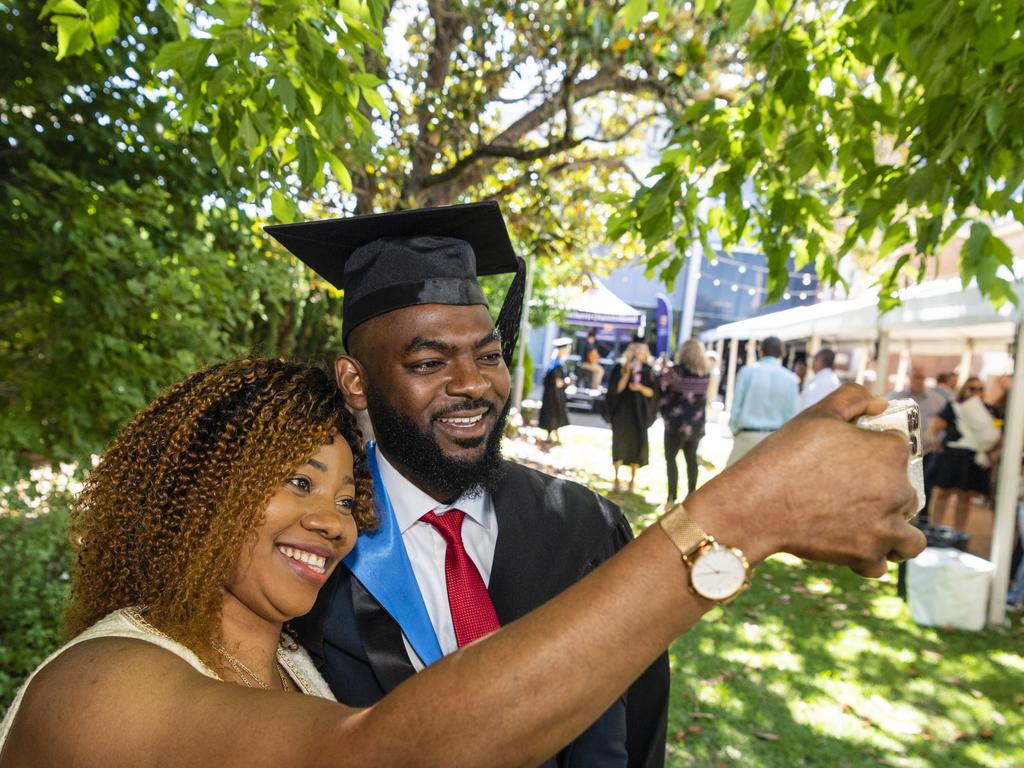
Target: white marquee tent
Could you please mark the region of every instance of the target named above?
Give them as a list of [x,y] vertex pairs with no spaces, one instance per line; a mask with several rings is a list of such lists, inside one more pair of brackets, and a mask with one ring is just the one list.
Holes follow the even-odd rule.
[[[725,340],[729,340],[730,349],[725,408],[731,407],[739,340],[749,342],[775,335],[784,341],[807,340],[810,353],[816,351],[822,343],[861,345],[860,354],[854,356],[853,372],[858,381],[863,381],[868,354],[865,345],[878,344],[876,387],[883,390],[888,379],[889,352],[902,351],[901,367],[909,354],[946,354],[958,349],[968,366],[972,355],[987,351],[1014,352],[1014,371],[1024,374],[1024,328],[1021,309],[1008,302],[997,310],[983,297],[974,282],[964,287],[958,277],[926,282],[901,291],[901,306],[885,314],[879,314],[877,298],[872,296],[794,308],[720,326],[701,334],[702,341],[717,344],[721,360]],[[1004,620],[1024,436],[1024,375],[1015,375],[1009,401],[994,518],[991,559],[996,569],[989,609],[989,622],[1000,623]],[[1024,278],[1015,282],[1016,293],[1024,306]],[[1024,275],[1024,260],[1015,264],[1014,275]]]

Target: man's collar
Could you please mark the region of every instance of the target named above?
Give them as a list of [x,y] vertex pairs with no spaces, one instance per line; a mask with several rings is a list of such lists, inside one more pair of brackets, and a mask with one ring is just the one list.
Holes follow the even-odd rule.
[[777,365],[781,365],[781,359],[773,356],[762,356],[757,362],[769,363]]
[[376,454],[382,481],[392,504],[399,529],[403,534],[428,511],[434,511],[440,514],[453,508],[458,508],[477,523],[486,527],[485,515],[486,511],[487,494],[482,492],[473,497],[461,496],[450,504],[441,503],[419,488],[397,470],[389,461],[382,451],[378,448]]

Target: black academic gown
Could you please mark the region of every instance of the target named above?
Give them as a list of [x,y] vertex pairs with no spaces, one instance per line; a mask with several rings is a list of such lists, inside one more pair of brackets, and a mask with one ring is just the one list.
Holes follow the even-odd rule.
[[[488,589],[501,625],[510,623],[564,590],[631,540],[632,532],[618,507],[579,484],[556,478],[506,461],[506,477],[493,497],[499,528]],[[340,702],[353,706],[369,706],[415,672],[406,653],[399,627],[342,563],[322,590],[311,614],[291,623]],[[589,730],[543,765],[547,768],[653,768],[664,764],[668,706],[669,672],[667,656],[663,654]]]

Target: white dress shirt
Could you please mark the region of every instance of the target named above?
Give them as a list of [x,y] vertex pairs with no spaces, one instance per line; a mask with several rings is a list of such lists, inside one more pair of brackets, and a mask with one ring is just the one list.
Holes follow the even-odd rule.
[[[467,553],[478,569],[485,586],[489,581],[498,532],[498,523],[490,493],[481,493],[472,499],[464,495],[450,505],[439,503],[403,476],[378,449],[377,454],[379,472],[394,510],[397,524],[443,655],[447,655],[458,649],[449,605],[445,574],[446,543],[434,526],[419,520],[423,515],[431,511],[440,516],[452,508],[457,508],[466,513],[462,528],[462,539]],[[416,671],[422,670],[424,666],[403,633],[406,651]]]
[[804,410],[815,404],[840,387],[840,381],[831,367],[820,369],[805,387],[801,393],[800,409]]

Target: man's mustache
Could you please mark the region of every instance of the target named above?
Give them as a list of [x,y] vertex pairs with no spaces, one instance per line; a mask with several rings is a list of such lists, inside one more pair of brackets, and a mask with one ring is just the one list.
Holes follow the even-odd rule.
[[432,421],[456,415],[462,412],[484,409],[484,415],[487,415],[496,408],[493,403],[486,400],[480,399],[475,401],[457,403],[436,413],[432,417]]

